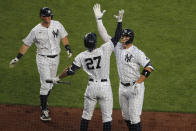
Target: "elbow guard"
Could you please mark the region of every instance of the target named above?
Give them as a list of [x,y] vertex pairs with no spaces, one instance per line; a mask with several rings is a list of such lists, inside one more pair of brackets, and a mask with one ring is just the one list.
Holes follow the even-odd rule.
[[74,75],[76,73],[69,67],[66,72],[68,76],[69,75]]
[[148,62],[144,68],[146,67],[150,67],[152,70],[153,71],[154,71],[154,67],[153,69],[152,64],[151,62]]
[[19,52],[17,56],[18,60],[19,59],[23,56],[23,54]]
[[142,75],[143,75],[147,78],[150,74],[151,72],[145,69],[142,71]]

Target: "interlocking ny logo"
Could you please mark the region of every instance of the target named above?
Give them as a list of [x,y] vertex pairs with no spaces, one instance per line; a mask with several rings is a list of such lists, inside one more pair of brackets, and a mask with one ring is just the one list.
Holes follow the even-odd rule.
[[56,32],[53,30],[52,34],[54,35],[54,38],[58,36],[59,32],[58,28]]
[[130,53],[130,55],[128,54],[125,55],[125,60],[126,62],[130,62],[133,57]]

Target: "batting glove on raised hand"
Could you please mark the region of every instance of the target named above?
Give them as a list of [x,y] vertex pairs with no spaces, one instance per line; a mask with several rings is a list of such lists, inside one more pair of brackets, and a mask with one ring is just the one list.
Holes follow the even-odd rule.
[[101,11],[101,9],[100,4],[95,4],[93,8],[96,20],[97,20],[101,19],[106,11],[106,10]]
[[117,20],[118,22],[122,22],[124,11],[122,8],[120,11],[119,9],[119,14],[118,15],[114,15],[114,16]]
[[10,61],[10,66],[11,68],[15,66],[13,65],[19,61],[20,60],[16,57]]

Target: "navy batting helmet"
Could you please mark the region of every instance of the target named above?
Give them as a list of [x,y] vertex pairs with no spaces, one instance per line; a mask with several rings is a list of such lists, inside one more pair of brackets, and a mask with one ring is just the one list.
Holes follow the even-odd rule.
[[91,33],[87,33],[84,38],[84,46],[90,51],[91,51],[96,48],[97,38],[95,33],[89,32]]
[[53,17],[52,10],[51,9],[47,7],[44,7],[40,9],[40,16],[47,17],[51,16],[51,19]]
[[130,38],[126,43],[127,44],[129,44],[133,42],[134,38],[134,34],[133,30],[129,29],[124,29],[122,33],[122,37],[125,36],[131,37]]

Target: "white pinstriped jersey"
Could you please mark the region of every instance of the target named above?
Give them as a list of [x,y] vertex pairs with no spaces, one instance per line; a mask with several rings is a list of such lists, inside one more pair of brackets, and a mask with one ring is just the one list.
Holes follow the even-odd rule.
[[34,44],[35,42],[37,49],[37,53],[41,55],[56,55],[60,53],[60,40],[68,35],[68,34],[61,23],[58,21],[51,20],[50,26],[47,28],[42,26],[41,23],[35,26],[28,35],[25,39],[23,39],[24,44],[31,46],[33,42]]
[[[135,81],[137,81],[140,76],[140,66],[141,66],[145,67],[148,62],[150,62],[150,59],[147,57],[146,57],[144,53],[135,46],[133,44],[130,48],[126,49],[123,49],[122,43],[120,42],[119,41],[114,49],[114,51],[116,58],[117,65],[119,77],[120,77],[120,81],[124,83],[129,83]],[[112,38],[110,37],[112,36],[108,35],[107,31],[104,26],[101,19],[97,23],[98,31],[102,39],[106,42]],[[154,67],[150,66],[151,69],[154,69],[152,68]]]
[[144,53],[135,46],[133,44],[130,48],[126,49],[123,49],[123,47],[121,43],[119,41],[114,50],[116,58],[117,66],[120,79],[121,82],[126,83],[127,83],[138,80],[138,79],[140,76],[140,66],[145,67],[148,62],[150,62],[150,59],[147,57],[146,57]]
[[89,78],[90,78],[98,80],[103,79],[107,79],[109,78],[110,64],[110,57],[113,50],[114,50],[114,46],[112,42],[110,41],[104,44],[99,48],[97,48],[91,52],[87,51],[89,50],[80,53],[80,54],[77,55],[73,63],[74,64],[79,67],[83,67],[83,70],[88,74]]

